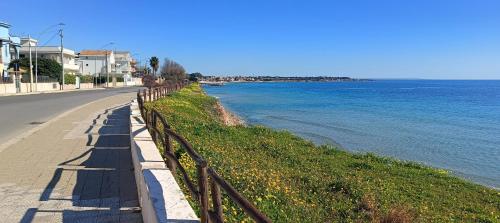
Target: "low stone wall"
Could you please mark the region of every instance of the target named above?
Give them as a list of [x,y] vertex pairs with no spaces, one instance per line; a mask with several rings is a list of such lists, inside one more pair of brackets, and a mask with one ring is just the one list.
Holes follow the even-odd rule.
[[[34,83],[31,87],[34,89],[30,89],[30,83],[21,83],[20,86],[20,92],[18,93],[27,93],[33,91],[33,92],[37,91],[38,92],[55,91],[59,90],[59,83],[55,82],[51,83],[40,83],[36,84]],[[0,94],[13,94],[17,93],[16,90],[15,83],[3,83],[1,84],[0,85]]]
[[[52,82],[48,83],[36,83],[38,84],[33,83],[32,87],[32,91],[35,92],[42,92],[59,91],[60,89],[60,84],[57,82]],[[0,84],[0,94],[15,94],[16,90],[15,83],[4,83]],[[21,92],[19,93],[26,93],[31,92],[30,87],[30,83],[21,83],[20,88]],[[78,89],[87,89],[94,88],[94,84],[92,83],[80,83],[80,88]],[[73,84],[65,84],[64,87],[65,90],[71,90],[76,89],[76,86]]]
[[[94,88],[94,84],[92,83],[80,83],[80,88],[77,89],[80,89],[87,89]],[[72,84],[65,84],[64,87],[65,90],[72,90],[76,89],[76,85]]]
[[14,84],[8,83],[4,83],[0,84],[0,94],[11,94],[16,93],[16,89]]
[[192,208],[189,204],[171,172],[166,166],[164,161],[150,135],[140,114],[136,99],[130,105],[131,112],[130,119],[130,134],[132,158],[134,167],[134,171],[140,203],[142,210],[143,221],[147,223],[152,222],[200,222]]

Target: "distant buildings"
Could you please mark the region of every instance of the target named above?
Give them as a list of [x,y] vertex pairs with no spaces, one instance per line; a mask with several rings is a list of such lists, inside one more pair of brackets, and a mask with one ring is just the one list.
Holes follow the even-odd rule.
[[0,75],[2,79],[9,77],[8,70],[9,63],[13,60],[19,58],[20,38],[16,37],[10,35],[10,25],[6,23],[0,22]]
[[[77,88],[79,88],[82,80],[84,84],[92,83],[97,84],[105,82],[113,83],[112,86],[116,86],[126,85],[135,85],[137,80],[132,78],[132,74],[136,74],[136,62],[128,51],[92,50],[83,50],[79,53],[67,48],[62,48],[62,59],[61,56],[61,46],[46,46],[39,43],[47,40],[40,41],[29,36],[22,38],[11,36],[10,31],[11,25],[0,21],[0,83],[0,87],[4,87],[4,92],[25,92],[38,91],[37,86],[41,86],[45,83],[59,82],[52,78],[40,78],[40,73],[36,66],[41,58],[53,60],[63,65],[65,74],[72,74],[78,77],[72,79]],[[12,70],[9,70],[9,65],[14,59],[31,59],[29,67],[24,67],[17,72],[17,78],[14,78]],[[23,87],[25,83],[30,85],[27,91]],[[95,77],[95,78],[84,77],[84,78],[77,76],[87,75]],[[10,85],[16,85],[14,90],[12,90]],[[33,71],[32,75],[29,75],[29,71]],[[66,81],[63,86],[69,85]],[[48,28],[45,32],[50,30]]]
[[[61,48],[58,46],[38,46],[38,42],[36,39],[25,37],[21,38],[21,46],[19,58],[29,58],[30,49],[31,47],[32,59],[35,62],[35,57],[42,58],[51,59],[56,61],[61,65]],[[70,74],[78,74],[80,70],[80,66],[76,63],[75,58],[75,52],[72,50],[63,47],[63,57],[64,69],[65,73]]]
[[127,51],[116,51],[114,52],[115,58],[115,72],[118,74],[127,75],[131,75],[132,69],[132,58],[129,52]]
[[81,67],[80,72],[83,75],[91,75],[97,77],[101,76],[101,77],[105,76],[111,78],[110,81],[116,82],[116,78],[122,78],[126,85],[130,85],[126,82],[132,82],[132,73],[135,72],[134,66],[135,62],[128,51],[120,51],[98,50],[84,50],[79,53],[78,63],[79,63]]
[[92,75],[97,77],[107,75],[105,74],[111,73],[112,69],[115,65],[115,56],[113,51],[107,50],[82,50],[79,54],[78,62],[81,66],[80,73],[83,75]]
[[348,77],[323,76],[297,76],[293,77],[273,76],[203,76],[198,78],[199,81],[208,82],[331,82],[354,81],[367,81],[364,79],[355,79]]

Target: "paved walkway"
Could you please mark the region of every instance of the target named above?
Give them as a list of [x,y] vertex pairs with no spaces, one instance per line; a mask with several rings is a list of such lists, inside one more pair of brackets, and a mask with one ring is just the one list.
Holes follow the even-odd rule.
[[129,92],[97,101],[78,109],[70,114],[56,119],[28,137],[8,147],[0,153],[0,222],[142,222],[131,160],[128,119],[129,109],[126,105],[135,95]]

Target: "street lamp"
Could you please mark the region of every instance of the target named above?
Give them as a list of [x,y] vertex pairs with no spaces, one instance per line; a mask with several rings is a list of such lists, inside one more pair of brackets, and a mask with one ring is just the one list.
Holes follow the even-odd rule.
[[[38,69],[38,57],[37,59],[38,53],[38,48],[39,44],[36,44],[35,47],[35,88],[37,92]],[[60,26],[62,26],[61,27],[65,25],[64,23],[59,23],[50,26],[38,34],[37,38],[38,42],[42,36],[43,35],[55,27]],[[61,64],[63,64],[63,61],[61,61]]]
[[[106,50],[105,58],[106,62],[106,79],[107,79],[106,83],[106,87],[109,87],[109,78],[108,63],[108,51]],[[100,50],[103,49],[108,46],[115,44],[114,42],[110,42],[106,44],[101,47]]]

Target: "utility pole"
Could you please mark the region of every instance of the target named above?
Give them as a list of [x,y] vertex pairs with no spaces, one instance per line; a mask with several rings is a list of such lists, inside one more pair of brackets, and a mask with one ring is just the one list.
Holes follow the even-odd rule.
[[105,56],[106,54],[105,62],[106,60],[106,79],[107,79],[106,83],[106,87],[109,87],[109,78],[108,63],[108,50],[105,50],[106,52]]
[[30,92],[33,92],[33,71],[32,58],[31,41],[31,35],[28,35],[28,39],[29,53],[29,60],[30,66],[29,64],[30,70]]
[[62,71],[61,70],[62,81],[61,90],[64,90],[64,85],[65,81],[64,76],[64,69],[63,52],[63,30],[62,28],[58,31],[60,31],[60,55]]
[[[37,91],[38,81],[37,83],[38,79],[38,65],[37,63],[38,59],[37,55],[38,57],[37,53],[38,49],[37,51],[38,47],[38,42],[37,42],[35,46],[35,91]],[[38,39],[36,40],[38,41]]]
[[38,34],[37,41],[35,47],[35,91],[37,91],[38,69],[38,63],[37,65],[38,59],[38,46],[39,48],[38,41],[41,39],[42,35],[49,31],[56,26],[63,26],[66,24],[62,23],[60,23],[50,26],[49,27]]

